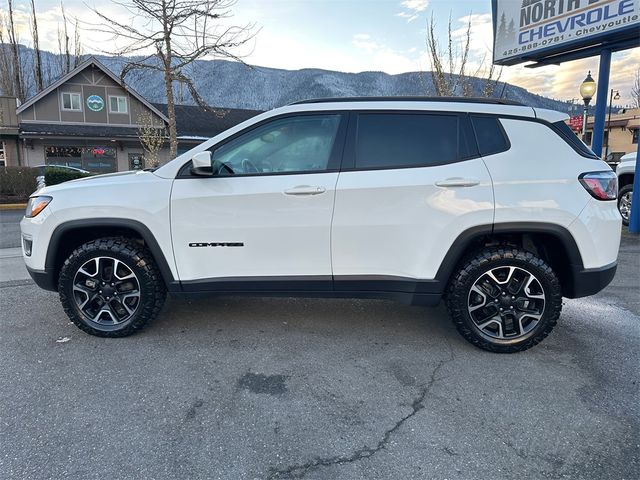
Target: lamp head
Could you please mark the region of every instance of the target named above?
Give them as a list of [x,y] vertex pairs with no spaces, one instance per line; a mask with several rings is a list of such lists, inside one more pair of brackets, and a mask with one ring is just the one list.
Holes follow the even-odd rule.
[[580,86],[580,94],[582,98],[586,105],[588,105],[596,91],[596,83],[592,77],[590,71],[589,71],[587,76]]

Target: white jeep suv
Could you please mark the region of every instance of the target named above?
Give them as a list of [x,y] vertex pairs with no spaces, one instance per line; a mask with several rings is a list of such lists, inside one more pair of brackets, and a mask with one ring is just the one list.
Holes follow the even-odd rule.
[[91,334],[110,337],[126,336],[138,330],[160,312],[167,292],[206,292],[212,295],[301,296],[392,299],[412,304],[435,305],[444,297],[456,328],[473,345],[496,352],[516,352],[537,344],[551,332],[560,314],[563,299],[592,295],[604,288],[615,275],[622,224],[616,203],[617,178],[608,165],[593,154],[564,123],[567,115],[504,101],[465,99],[392,97],[312,100],[282,107],[253,118],[222,133],[154,171],[127,172],[77,180],[42,189],[33,195],[21,224],[25,262],[35,282],[43,288],[58,291],[66,313],[79,328]]

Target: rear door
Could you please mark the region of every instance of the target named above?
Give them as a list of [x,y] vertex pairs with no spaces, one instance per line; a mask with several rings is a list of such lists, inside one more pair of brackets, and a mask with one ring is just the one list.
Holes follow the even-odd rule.
[[447,251],[462,232],[477,225],[492,225],[494,211],[492,185],[488,170],[479,156],[468,116],[456,113],[375,111],[352,113],[343,167],[338,180],[332,232],[332,256],[335,288],[339,290],[413,290],[416,281],[433,279]]

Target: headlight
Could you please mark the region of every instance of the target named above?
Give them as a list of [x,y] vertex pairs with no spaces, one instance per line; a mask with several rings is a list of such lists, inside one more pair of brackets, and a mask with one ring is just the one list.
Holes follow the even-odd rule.
[[48,196],[37,196],[29,198],[26,209],[25,215],[27,218],[31,218],[35,217],[52,201],[52,197]]

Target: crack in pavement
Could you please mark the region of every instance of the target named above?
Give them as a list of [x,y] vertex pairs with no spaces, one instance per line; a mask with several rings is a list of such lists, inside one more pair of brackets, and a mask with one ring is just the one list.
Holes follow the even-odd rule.
[[425,407],[423,403],[436,381],[438,381],[437,374],[444,365],[454,360],[453,349],[450,348],[450,358],[441,360],[433,370],[428,382],[422,386],[420,393],[413,401],[411,405],[412,411],[403,417],[391,428],[386,430],[382,438],[375,447],[364,447],[347,456],[320,457],[302,464],[296,464],[280,469],[274,467],[270,468],[267,478],[268,480],[289,479],[302,479],[307,473],[320,468],[328,466],[339,465],[351,463],[374,456],[378,452],[386,448],[393,434],[399,430],[403,425],[407,421]]

